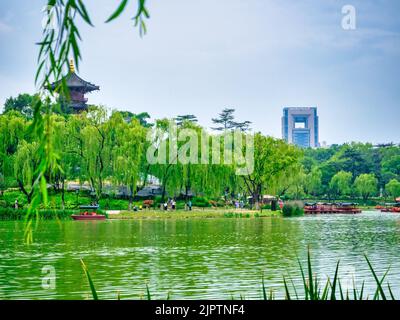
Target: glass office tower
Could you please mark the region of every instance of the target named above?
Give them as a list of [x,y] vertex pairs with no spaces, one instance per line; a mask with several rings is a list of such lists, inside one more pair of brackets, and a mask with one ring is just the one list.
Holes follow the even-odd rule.
[[302,108],[302,107],[287,107],[283,109],[282,126],[282,138],[288,142],[299,146],[304,148],[313,147],[319,147],[319,140],[318,131],[319,133],[318,121],[317,108],[315,107]]

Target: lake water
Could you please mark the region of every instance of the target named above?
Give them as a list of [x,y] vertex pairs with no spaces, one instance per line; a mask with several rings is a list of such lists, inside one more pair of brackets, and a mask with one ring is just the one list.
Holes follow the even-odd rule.
[[[296,257],[305,262],[308,244],[311,249],[315,271],[322,276],[333,276],[337,260],[341,260],[341,274],[343,286],[348,288],[352,286],[353,276],[359,287],[364,279],[367,289],[371,292],[374,281],[362,254],[366,253],[380,276],[391,266],[388,278],[396,295],[400,298],[400,214],[366,212],[358,215],[340,215],[308,216],[297,218],[269,218],[158,220],[61,221],[45,221],[40,223],[34,235],[34,244],[28,246],[23,243],[23,221],[0,221],[0,299],[90,299],[90,291],[79,261],[82,257],[89,269],[101,299],[116,299],[118,291],[122,299],[136,299],[145,298],[146,282],[154,299],[167,297],[168,291],[172,299],[226,299],[243,297],[257,299],[261,298],[261,278],[264,273],[266,287],[273,288],[279,298],[283,295],[282,275],[290,275],[296,284],[300,284],[300,275]],[[46,270],[55,273],[55,288],[46,282]]]

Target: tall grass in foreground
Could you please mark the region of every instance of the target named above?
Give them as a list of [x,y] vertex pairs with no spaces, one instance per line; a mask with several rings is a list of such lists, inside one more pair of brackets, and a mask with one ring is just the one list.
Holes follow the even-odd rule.
[[[310,250],[308,250],[307,257],[307,268],[305,269],[298,258],[299,269],[301,274],[302,286],[300,293],[296,287],[293,280],[284,276],[283,279],[283,289],[285,296],[285,300],[370,300],[396,300],[389,283],[386,283],[386,292],[385,290],[384,281],[388,273],[390,268],[385,272],[381,278],[378,277],[371,263],[366,255],[364,256],[371,272],[376,285],[375,293],[372,296],[366,295],[364,289],[366,285],[364,280],[360,288],[357,289],[353,279],[353,288],[344,290],[342,287],[339,276],[339,271],[340,261],[337,262],[335,272],[332,278],[328,278],[323,284],[317,275],[313,273]],[[82,267],[86,276],[92,295],[93,299],[98,300],[98,295],[88,269],[81,259]],[[261,280],[262,296],[263,300],[276,300],[276,296],[273,290],[269,289],[265,286],[264,277],[262,276]],[[148,286],[146,283],[146,296],[147,300],[153,299]],[[170,293],[168,292],[166,299],[170,300]],[[246,299],[240,294],[239,299],[241,300]],[[120,294],[117,292],[117,299],[120,300]],[[232,295],[231,300],[235,299]]]

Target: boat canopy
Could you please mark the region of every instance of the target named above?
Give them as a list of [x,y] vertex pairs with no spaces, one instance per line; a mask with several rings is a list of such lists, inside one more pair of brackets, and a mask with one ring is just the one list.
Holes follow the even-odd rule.
[[359,204],[355,203],[340,203],[337,205],[344,206],[356,206]]

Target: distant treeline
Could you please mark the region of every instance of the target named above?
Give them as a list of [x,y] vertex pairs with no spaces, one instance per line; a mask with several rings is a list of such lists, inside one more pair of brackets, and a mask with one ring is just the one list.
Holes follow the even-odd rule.
[[[213,164],[173,163],[172,159],[164,164],[151,164],[147,162],[146,153],[150,145],[169,144],[168,128],[171,121],[175,121],[178,131],[188,129],[195,130],[200,134],[204,128],[199,125],[195,115],[182,115],[172,119],[159,119],[150,124],[150,115],[146,112],[137,114],[115,110],[111,112],[100,106],[90,106],[88,111],[80,114],[55,113],[48,118],[51,130],[47,136],[46,149],[41,148],[36,132],[32,130],[32,103],[39,97],[24,94],[6,101],[3,113],[0,117],[0,193],[10,188],[17,188],[25,195],[27,203],[31,203],[34,187],[39,180],[37,167],[46,153],[57,159],[56,165],[46,171],[46,182],[55,192],[61,194],[61,208],[65,208],[65,190],[68,181],[79,181],[90,185],[94,200],[99,201],[104,195],[104,185],[109,184],[127,187],[131,207],[136,193],[151,181],[158,180],[162,190],[160,202],[169,196],[187,199],[194,195],[213,201],[224,201],[231,204],[234,199],[249,202],[258,208],[266,195],[272,195],[287,199],[302,199],[309,198],[334,200],[340,198],[361,198],[366,202],[372,197],[382,196],[393,200],[400,195],[400,147],[394,145],[375,147],[371,144],[352,143],[316,149],[300,149],[281,140],[258,133],[254,133],[254,170],[246,175],[235,175],[238,163]],[[212,120],[215,126],[209,136],[222,138],[223,131],[237,129],[241,132],[244,146],[250,127],[250,121],[236,121],[233,108],[226,108]],[[148,132],[155,128],[162,133],[149,142]],[[200,150],[198,157],[204,156],[200,152],[210,152],[207,157],[211,157],[211,150]],[[221,158],[226,156],[221,145]],[[187,141],[180,141],[178,147],[182,146]]]
[[341,145],[333,145],[329,148],[309,149],[305,150],[304,156],[302,162],[305,177],[304,190],[306,194],[314,196],[325,196],[332,199],[345,196],[353,197],[360,196],[366,200],[372,196],[382,196],[386,198],[395,198],[400,196],[400,147],[390,144],[386,146],[374,146],[368,143],[349,143]]

